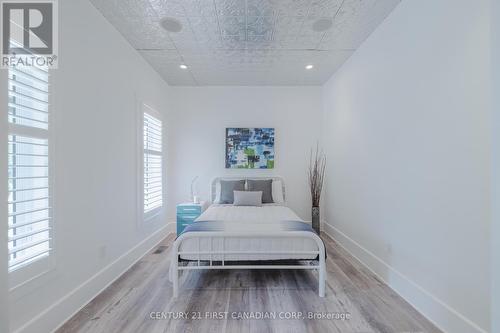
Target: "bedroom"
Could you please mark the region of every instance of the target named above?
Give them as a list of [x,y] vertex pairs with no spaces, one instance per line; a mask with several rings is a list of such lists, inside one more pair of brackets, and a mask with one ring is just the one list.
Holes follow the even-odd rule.
[[[52,23],[52,58],[40,55],[40,60],[57,60],[48,68],[0,68],[2,154],[0,160],[1,227],[0,284],[0,332],[83,332],[232,331],[259,332],[305,331],[316,332],[499,332],[499,226],[498,127],[499,10],[497,1],[447,0],[182,0],[51,0],[52,20],[44,21],[46,7],[37,7],[28,20],[19,14],[35,1],[2,1],[2,40],[10,37],[9,56],[17,37],[23,45],[23,23],[46,43],[47,33],[31,20]],[[327,161],[319,206],[319,237],[312,228],[312,202],[308,171],[317,146]]]

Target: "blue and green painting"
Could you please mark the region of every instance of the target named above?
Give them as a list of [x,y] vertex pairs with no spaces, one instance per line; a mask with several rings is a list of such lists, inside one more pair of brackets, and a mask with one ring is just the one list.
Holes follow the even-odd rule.
[[226,128],[226,168],[263,169],[270,169],[274,168],[274,136],[275,132],[274,128]]

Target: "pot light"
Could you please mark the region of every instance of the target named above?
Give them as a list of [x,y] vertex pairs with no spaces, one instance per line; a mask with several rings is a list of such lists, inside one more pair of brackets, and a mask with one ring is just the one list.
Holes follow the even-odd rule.
[[307,66],[306,64],[305,69],[309,70],[314,68],[315,67],[311,64],[308,65]]
[[182,63],[179,67],[182,69],[186,69],[189,67],[187,65],[183,64]]

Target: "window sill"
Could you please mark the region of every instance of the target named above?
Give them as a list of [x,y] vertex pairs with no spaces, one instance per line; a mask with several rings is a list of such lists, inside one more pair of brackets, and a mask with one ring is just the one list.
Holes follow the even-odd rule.
[[150,224],[160,216],[163,214],[163,207],[159,207],[146,213],[144,213],[143,218],[143,224]]
[[42,259],[27,266],[18,269],[9,273],[9,296],[12,301],[23,297],[35,291],[45,284],[47,281],[52,280],[55,276],[56,270],[52,259],[49,255],[49,257]]

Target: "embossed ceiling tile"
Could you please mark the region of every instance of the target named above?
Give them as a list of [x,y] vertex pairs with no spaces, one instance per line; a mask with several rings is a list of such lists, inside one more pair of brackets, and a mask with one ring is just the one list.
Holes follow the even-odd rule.
[[247,35],[247,39],[246,48],[255,48],[255,46],[260,47],[262,43],[263,44],[266,43],[266,45],[271,45],[269,44],[273,39],[273,35],[271,31],[270,33],[269,33],[265,35],[255,35],[249,34]]
[[[369,12],[371,7],[378,1],[376,0],[345,0],[344,4],[339,12],[347,13],[349,15],[356,16],[360,16]],[[381,1],[383,0],[378,0]]]
[[217,59],[228,56],[235,56],[240,52],[239,50],[235,50],[227,49],[221,48],[223,49],[212,49],[210,55],[216,59]]
[[303,35],[320,36],[320,37],[326,32],[324,31],[319,32],[314,30],[313,27],[314,23],[320,18],[317,17],[308,17],[304,22],[301,27],[301,28],[300,34]]
[[358,47],[364,36],[360,35],[359,31],[353,31],[344,27],[343,31],[337,28],[327,33],[318,46],[318,49],[325,50],[355,49]]
[[245,35],[246,29],[246,18],[243,16],[225,16],[219,18],[219,22],[221,33],[224,37],[226,35],[232,36],[239,35]]
[[309,17],[303,23],[301,31],[297,37],[296,41],[298,45],[297,48],[306,49],[313,49],[317,48],[320,42],[325,34],[325,32],[318,32],[314,31],[312,27],[313,23],[318,19]]
[[[149,1],[151,6],[155,11],[160,18],[169,17],[173,17],[177,18],[187,16],[182,5],[182,1],[178,0],[141,0],[144,1]],[[134,0],[129,0],[132,1]]]
[[167,33],[156,24],[129,24],[138,18],[129,18],[125,21],[120,21],[121,23],[114,25],[118,30],[131,44],[135,49],[174,49],[175,47],[171,41]]
[[244,34],[243,35],[229,36],[222,36],[221,42],[222,46],[222,49],[229,50],[239,50],[246,49],[246,38]]
[[215,5],[217,13],[217,15],[224,16],[243,16],[245,15],[246,5],[245,0],[215,0]]
[[297,36],[295,43],[294,49],[315,49],[319,46],[321,39],[322,35],[314,34],[304,34],[306,35],[301,35]]
[[354,52],[353,50],[335,50],[333,51],[317,51],[313,58],[316,64],[323,66],[323,68],[327,68],[324,66],[331,66],[340,65],[346,61]]
[[192,17],[199,16],[216,17],[215,3],[211,0],[182,0],[182,5],[187,16]]
[[276,14],[279,16],[283,16],[300,17],[307,16],[312,0],[291,0],[287,1],[273,0],[275,7]]
[[278,12],[276,9],[275,1],[271,0],[247,0],[247,16],[274,16],[278,14]]
[[279,49],[280,47],[279,42],[277,41],[273,38],[270,40],[266,40],[257,38],[253,38],[253,40],[250,40],[246,42],[246,49],[249,50],[260,50]]
[[147,51],[139,51],[142,56],[151,63],[156,66],[160,66],[166,64],[175,64],[178,66],[181,62],[181,58],[179,54],[176,50],[163,50],[153,51],[149,50]]
[[243,64],[250,67],[257,65],[258,65],[258,68],[264,68],[259,66],[264,65],[269,66],[274,64],[277,60],[276,58],[263,56],[263,57],[245,55],[245,56],[240,59],[242,59],[241,64]]
[[342,4],[343,0],[313,0],[309,9],[308,16],[313,17],[334,17],[340,8]]
[[[351,27],[355,27],[355,29],[359,30],[363,29],[363,25],[367,23],[362,20],[367,17],[374,17],[372,10],[377,2],[377,0],[346,0],[344,4],[339,11],[334,21],[334,26],[342,30],[344,26]],[[378,17],[376,18],[381,21],[384,18]],[[384,1],[379,0],[379,4]]]
[[[284,39],[280,40],[280,45],[281,49],[289,51],[292,51],[304,48],[305,45],[299,40],[299,36],[291,36]],[[308,47],[306,48],[310,48],[312,47]]]
[[306,17],[278,17],[275,23],[275,34],[281,38],[281,37],[293,35],[297,35],[299,32]]
[[[340,0],[90,0],[103,14],[127,39],[169,84],[176,85],[227,85],[274,85],[323,84],[401,0],[345,0],[343,6],[339,9]],[[163,16],[172,16],[181,21],[183,28],[179,33],[168,33],[158,24]],[[313,21],[323,17],[334,17],[333,27],[325,33],[315,32],[312,28]],[[307,72],[303,66],[313,63],[314,69]],[[179,69],[181,62],[189,65],[187,70]]]
[[128,7],[128,15],[131,16],[154,17],[157,14],[151,6],[148,0],[125,0],[120,2],[118,7],[122,10],[126,10]]
[[220,31],[218,23],[217,18],[213,17],[190,17],[188,18],[190,25],[191,29],[195,35],[197,41],[209,41],[220,40]]
[[214,34],[207,31],[202,31],[198,32],[195,32],[195,40],[199,43],[203,45],[205,45],[209,48],[220,48],[222,47],[222,43],[221,38],[219,34]]
[[245,50],[240,50],[242,51],[236,51],[228,52],[225,54],[219,54],[217,57],[218,61],[221,61],[228,66],[235,64],[241,64],[245,63]]
[[246,28],[248,40],[256,41],[252,37],[260,36],[265,37],[261,40],[271,40],[273,35],[275,24],[275,19],[272,17],[267,17],[259,16],[261,17],[248,16],[247,19],[247,23]]
[[203,52],[207,52],[209,51],[203,49],[199,44],[198,42],[189,40],[190,41],[179,41],[175,42],[175,46],[180,55],[196,53],[197,54]]
[[138,50],[175,50],[175,45],[167,38],[162,38],[162,39],[149,36],[145,38],[143,37],[137,37],[127,36],[128,40],[133,47]]
[[198,70],[202,70],[207,67],[211,67],[212,65],[216,63],[216,60],[211,57],[206,57],[190,55],[183,55],[184,60],[187,65],[188,65],[192,72],[196,73]]
[[281,55],[282,54],[279,50],[265,49],[248,49],[244,51],[244,55],[246,56],[253,57],[276,57]]
[[185,42],[187,43],[178,43],[178,50],[183,54],[194,53],[202,55],[211,54],[213,54],[215,50],[219,50],[223,49],[215,46],[218,46],[211,42],[205,43],[201,42],[195,43],[189,43]]
[[145,16],[147,17],[139,16],[126,17],[120,16],[115,16],[116,14],[111,14],[112,20],[115,21],[116,19],[115,27],[121,28],[125,28],[131,30],[136,29],[142,34],[146,34],[150,32],[153,34],[160,32],[166,34],[166,31],[160,27],[159,23],[159,19],[155,16]]
[[160,30],[164,31],[162,27],[160,25],[160,21],[158,17],[156,16],[129,16],[131,17],[126,17],[124,20],[126,25],[132,28],[136,28],[139,27],[142,31],[151,30]]

